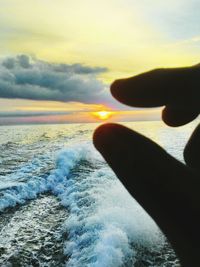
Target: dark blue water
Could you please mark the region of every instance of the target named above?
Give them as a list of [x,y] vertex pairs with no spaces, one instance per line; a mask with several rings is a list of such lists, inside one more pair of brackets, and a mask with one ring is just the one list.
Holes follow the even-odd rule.
[[[90,124],[79,124],[69,125],[15,126],[0,127],[0,145],[1,149],[0,162],[0,209],[1,213],[0,224],[0,266],[59,266],[88,267],[147,266],[179,266],[173,251],[163,235],[153,221],[127,192],[101,157],[95,150],[91,141],[92,133],[96,125]],[[182,149],[194,124],[180,129],[175,132],[158,122],[128,123],[130,127],[144,133],[164,146],[171,153],[182,160]]]

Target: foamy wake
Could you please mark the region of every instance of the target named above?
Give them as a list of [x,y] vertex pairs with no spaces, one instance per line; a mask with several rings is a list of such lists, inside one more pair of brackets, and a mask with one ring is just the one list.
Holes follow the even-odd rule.
[[47,177],[30,179],[26,183],[22,182],[9,189],[3,190],[0,202],[0,210],[20,204],[24,203],[26,200],[36,198],[40,193],[51,192],[60,198],[62,204],[69,210],[69,217],[63,226],[63,235],[68,237],[65,243],[64,252],[69,259],[65,266],[72,267],[104,267],[133,266],[135,261],[135,252],[133,248],[134,245],[141,245],[145,247],[162,246],[164,241],[156,225],[151,219],[131,197],[118,180],[99,155],[88,143],[64,149],[58,156],[56,162],[56,167]]
[[36,198],[38,194],[47,192],[53,190],[55,193],[55,189],[59,187],[67,178],[71,169],[84,157],[85,145],[78,147],[74,146],[60,152],[57,159],[56,164],[56,170],[51,171],[50,175],[37,176],[33,174],[40,164],[43,168],[50,163],[48,156],[35,159],[30,163],[22,167],[14,173],[8,177],[5,181],[5,185],[1,185],[0,190],[1,195],[0,200],[0,212],[4,211],[7,208],[16,206],[18,204],[24,204],[28,200]]
[[[72,267],[87,266],[96,267],[133,266],[135,259],[135,253],[133,249],[133,245],[141,246],[149,248],[162,246],[164,241],[157,227],[150,217],[146,214],[138,204],[128,193],[124,188],[119,181],[98,154],[92,151],[87,148],[84,159],[86,163],[82,162],[82,167],[69,177],[63,194],[59,195],[63,205],[69,209],[70,215],[64,226],[65,231],[68,233],[68,240],[65,245],[65,253],[69,256],[69,260],[67,266]],[[99,169],[93,169],[92,166],[94,164]],[[91,166],[87,167],[90,162]],[[93,162],[91,165],[91,159]]]

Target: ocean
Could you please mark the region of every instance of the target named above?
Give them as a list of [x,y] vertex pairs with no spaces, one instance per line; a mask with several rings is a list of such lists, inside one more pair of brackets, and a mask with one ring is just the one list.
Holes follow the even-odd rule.
[[[155,267],[180,266],[175,254],[164,236],[154,222],[124,188],[98,152],[94,148],[92,142],[92,134],[97,124],[51,124],[45,125],[0,126],[0,213],[0,266],[10,267],[31,266],[105,267],[147,267]],[[171,154],[182,161],[182,151],[197,122],[194,122],[186,126],[175,129],[166,126],[161,122],[132,122],[123,124],[144,134],[160,144]]]

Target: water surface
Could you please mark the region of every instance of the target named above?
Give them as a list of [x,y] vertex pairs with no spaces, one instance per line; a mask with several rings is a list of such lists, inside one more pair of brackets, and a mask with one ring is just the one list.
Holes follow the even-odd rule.
[[[0,210],[1,214],[0,223],[0,266],[29,266],[112,267],[124,266],[149,267],[180,266],[172,249],[154,222],[127,192],[99,154],[92,145],[92,134],[97,125],[93,124],[75,124],[71,125],[41,125],[19,126],[0,126]],[[183,148],[195,124],[193,123],[175,130],[166,126],[160,122],[133,122],[126,125],[146,135],[165,147],[169,153],[183,161],[182,154]]]

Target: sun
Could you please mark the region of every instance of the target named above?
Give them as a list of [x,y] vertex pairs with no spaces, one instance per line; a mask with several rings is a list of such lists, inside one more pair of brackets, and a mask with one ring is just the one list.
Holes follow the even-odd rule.
[[109,111],[101,110],[103,111],[93,112],[93,115],[97,118],[101,120],[106,120],[110,118],[112,116],[113,112]]

